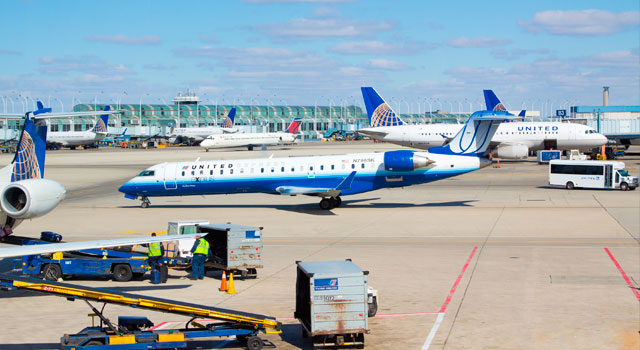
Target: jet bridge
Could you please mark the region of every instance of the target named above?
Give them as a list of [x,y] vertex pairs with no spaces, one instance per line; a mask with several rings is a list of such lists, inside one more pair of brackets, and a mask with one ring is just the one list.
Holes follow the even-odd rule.
[[[263,344],[261,339],[256,336],[257,333],[274,334],[281,333],[281,324],[273,317],[233,310],[134,294],[105,289],[87,287],[66,283],[41,280],[5,274],[0,274],[0,286],[2,290],[24,289],[64,297],[71,301],[78,299],[85,300],[106,327],[89,327],[75,335],[66,335],[61,339],[63,349],[67,348],[65,343],[75,349],[90,349],[95,345],[101,345],[100,350],[106,345],[119,345],[118,349],[138,349],[137,345],[153,343],[153,349],[176,348],[186,347],[189,339],[235,335],[239,341],[243,342],[251,349],[261,349]],[[89,303],[90,301],[108,304],[115,304],[191,317],[187,324],[187,329],[160,331],[143,331],[135,327],[123,326],[122,321],[118,326],[111,323],[102,313]],[[197,319],[215,319],[223,322],[204,325],[194,321]],[[145,317],[143,324],[151,323]],[[189,325],[197,327],[189,329]],[[122,346],[127,344],[131,347]]]

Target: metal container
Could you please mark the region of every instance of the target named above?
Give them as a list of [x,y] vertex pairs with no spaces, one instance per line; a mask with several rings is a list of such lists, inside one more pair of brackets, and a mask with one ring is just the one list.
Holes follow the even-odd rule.
[[301,322],[303,329],[303,336],[307,337],[311,336],[315,347],[353,346],[364,347],[364,334],[369,333],[368,326],[367,279],[368,271],[364,271],[350,260],[343,261],[309,262],[297,262],[296,303],[296,310],[293,316]]
[[207,224],[203,225],[198,225],[198,232],[207,233],[206,239],[210,244],[213,256],[205,264],[206,267],[220,269],[228,271],[236,271],[242,277],[255,277],[257,274],[257,268],[262,268],[262,235],[260,227],[228,224]]

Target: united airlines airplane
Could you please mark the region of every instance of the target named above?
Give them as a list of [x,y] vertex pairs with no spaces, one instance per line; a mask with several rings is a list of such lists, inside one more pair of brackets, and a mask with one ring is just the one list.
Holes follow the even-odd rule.
[[[492,140],[489,148],[493,155],[500,158],[515,159],[525,158],[533,151],[548,149],[570,150],[575,149],[591,149],[606,144],[607,138],[590,127],[581,124],[552,122],[514,122],[501,124]],[[382,118],[373,118],[366,101],[381,98],[373,88],[363,88],[362,91],[370,118],[370,128],[358,130],[360,134],[368,136],[374,139],[420,149],[427,149],[444,145],[463,128],[463,124],[441,124],[409,125],[399,118],[393,120]],[[484,90],[485,99],[487,106],[487,110],[506,111],[505,107],[491,90]]]
[[[50,131],[47,136],[47,144],[56,146],[69,147],[74,150],[76,146],[83,146],[92,145],[99,141],[103,140],[108,135],[107,130],[109,114],[104,114],[98,118],[95,125],[91,130],[83,131],[58,131],[60,132]],[[110,110],[110,107],[108,104],[104,109],[105,113]]]
[[[142,199],[142,208],[150,205],[149,197],[245,193],[263,193],[289,195],[304,195],[321,197],[320,208],[326,210],[341,206],[341,196],[366,192],[384,188],[409,186],[443,179],[477,170],[492,163],[483,156],[500,122],[516,118],[511,114],[501,111],[480,111],[474,113],[467,123],[447,145],[431,149],[427,152],[405,150],[339,155],[273,158],[179,162],[157,164],[145,170],[119,188],[128,199]],[[369,101],[373,118],[383,118],[395,120],[399,118],[383,100],[375,98]]]
[[250,150],[257,146],[266,146],[286,144],[292,144],[296,139],[296,135],[301,124],[302,118],[295,118],[285,132],[253,133],[244,133],[212,135],[210,135],[199,144],[208,152],[211,148],[247,147]]
[[190,142],[199,142],[211,135],[234,133],[238,132],[238,129],[234,127],[236,113],[236,109],[234,106],[229,112],[223,124],[219,127],[203,127],[181,128],[173,128],[169,137],[169,141],[174,144],[187,141]]

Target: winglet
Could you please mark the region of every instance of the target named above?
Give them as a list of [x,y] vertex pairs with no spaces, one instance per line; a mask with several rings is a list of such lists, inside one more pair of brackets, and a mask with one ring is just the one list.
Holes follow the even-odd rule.
[[520,117],[525,117],[526,115],[526,110],[522,110],[518,115]]
[[350,189],[351,187],[351,185],[356,175],[356,171],[352,171],[335,189],[336,190],[342,191],[343,190]]
[[484,90],[483,89],[486,106],[486,110],[491,111],[500,111],[505,112],[507,111],[505,107],[492,90]]

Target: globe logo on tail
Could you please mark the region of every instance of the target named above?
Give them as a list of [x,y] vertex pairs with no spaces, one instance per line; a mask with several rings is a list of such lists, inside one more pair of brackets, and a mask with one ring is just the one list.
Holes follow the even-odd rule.
[[496,111],[507,112],[507,111],[504,105],[501,102],[497,104],[493,109],[493,111]]
[[23,132],[20,143],[17,151],[13,168],[13,181],[17,181],[36,178],[41,178],[41,173],[35,151],[35,144],[28,132],[24,131]]
[[94,132],[99,133],[105,133],[107,132],[107,128],[103,120],[99,118],[94,128],[93,129]]
[[224,128],[229,128],[233,127],[233,123],[230,117],[228,115],[225,119],[224,124],[221,126]]
[[371,119],[371,127],[388,126],[401,125],[403,124],[399,117],[394,113],[390,106],[386,103],[381,103],[375,110]]

